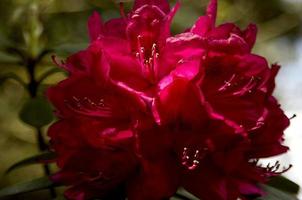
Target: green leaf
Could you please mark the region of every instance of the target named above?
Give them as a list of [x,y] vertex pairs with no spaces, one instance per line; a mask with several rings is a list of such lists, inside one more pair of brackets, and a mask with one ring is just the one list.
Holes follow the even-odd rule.
[[65,1],[59,0],[52,0],[51,2],[47,1],[39,1],[45,9],[46,8],[43,14],[46,13],[52,13],[50,14],[57,13],[70,13],[88,10],[89,9],[91,9],[91,7],[87,1],[88,0],[76,0],[78,1],[72,0],[63,0]]
[[294,195],[290,194],[276,188],[274,188],[270,186],[266,185],[262,185],[262,187],[266,193],[266,195],[262,197],[257,198],[256,200],[298,200],[298,198]]
[[65,200],[67,199],[63,196],[58,196],[58,197],[53,200]]
[[192,200],[192,199],[184,195],[185,194],[176,193],[172,198],[171,200]]
[[117,5],[115,4],[122,3],[129,3],[135,1],[133,0],[105,0],[101,1],[97,0],[89,0],[89,2],[93,5],[107,10],[110,9],[117,9],[116,7]]
[[26,123],[32,126],[40,128],[41,127],[50,123],[53,119],[53,113],[52,109],[50,105],[45,98],[39,97],[33,99],[29,99],[23,106],[21,110],[19,115],[21,120]]
[[286,192],[293,194],[298,194],[300,188],[299,185],[288,179],[283,176],[276,176],[278,177],[274,177],[266,184],[268,185],[283,191]]
[[49,188],[59,186],[59,185],[52,182],[49,178],[50,177],[44,177],[36,179],[26,182],[19,183],[11,186],[6,187],[0,190],[0,198],[6,197],[8,196],[21,194],[35,191]]
[[[4,66],[8,64],[8,63],[16,65],[19,61],[18,57],[15,56],[7,53],[8,52],[4,52],[2,49],[2,52],[0,47],[0,64]],[[1,40],[0,42],[1,44]]]
[[171,199],[172,200],[197,200],[199,199],[187,191],[183,188],[179,188],[177,192]]
[[9,74],[0,75],[0,85],[2,85],[5,81],[10,79],[14,80],[24,87],[25,89],[26,87],[26,83],[22,80],[21,76],[20,78],[17,74],[11,73],[7,73]]
[[45,152],[31,157],[29,157],[18,162],[14,164],[6,170],[6,174],[11,172],[12,171],[21,167],[22,167],[33,164],[40,164],[52,162],[56,158],[56,154],[53,152]]
[[83,49],[87,48],[88,44],[89,43],[72,43],[74,44],[68,43],[70,44],[65,43],[65,44],[59,46],[53,47],[53,51],[57,53],[56,54],[64,56],[72,54],[81,50],[82,49]]
[[100,8],[107,10],[111,10],[116,9],[115,1],[113,0],[105,0],[101,1],[97,0],[88,0],[89,3]]
[[65,71],[64,71],[60,68],[53,68],[49,70],[44,73],[40,76],[38,81],[39,85],[40,86],[43,81],[52,75],[58,73],[65,73]]

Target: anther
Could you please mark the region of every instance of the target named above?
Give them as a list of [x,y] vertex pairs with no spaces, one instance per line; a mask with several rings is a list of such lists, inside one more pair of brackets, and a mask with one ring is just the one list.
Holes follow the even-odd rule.
[[87,97],[85,97],[81,99],[77,97],[74,96],[70,99],[72,100],[64,100],[64,102],[70,110],[71,110],[78,113],[89,116],[107,117],[112,116],[112,110],[110,106],[105,105],[104,100],[105,99],[100,99],[98,103],[96,103]]
[[295,114],[293,114],[292,117],[288,118],[291,120],[297,117],[297,115]]
[[182,165],[186,167],[189,170],[194,170],[198,167],[200,163],[200,158],[201,160],[204,156],[203,154],[201,157],[199,150],[195,150],[195,152],[193,156],[192,157],[189,155],[189,151],[187,147],[184,147],[182,155]]
[[229,80],[224,81],[224,85],[217,90],[220,91],[224,91],[228,89],[232,84],[232,82],[236,76],[234,73]]

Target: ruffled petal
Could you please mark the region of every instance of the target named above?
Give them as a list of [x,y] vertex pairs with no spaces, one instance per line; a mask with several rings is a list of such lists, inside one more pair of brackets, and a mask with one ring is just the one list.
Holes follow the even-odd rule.
[[102,33],[104,28],[103,29],[103,24],[100,15],[96,11],[89,17],[87,27],[88,25],[88,31],[90,39],[90,42],[92,42],[96,40]]
[[284,130],[289,126],[290,122],[288,118],[281,109],[276,99],[271,96],[266,104],[267,114],[263,118],[258,121],[258,126],[256,126],[254,130],[251,131],[250,136],[252,144],[249,154],[250,158],[261,158],[273,156],[287,152],[289,148],[283,145],[283,140]]
[[134,11],[145,5],[154,5],[160,8],[163,12],[168,13],[170,12],[170,8],[168,0],[135,0],[133,9]]
[[211,19],[207,16],[201,16],[195,23],[191,29],[190,32],[191,32],[200,36],[205,36],[212,28],[212,23]]
[[250,49],[252,49],[256,41],[257,33],[257,26],[254,24],[250,24],[243,33],[243,36],[248,45],[249,45]]
[[217,0],[210,0],[210,1],[207,8],[206,13],[206,14],[211,20],[213,28],[215,25],[217,14]]
[[191,29],[191,32],[198,35],[203,36],[204,36],[211,30],[215,27],[217,12],[217,0],[210,0],[210,1],[207,8],[206,15],[207,16],[201,16],[195,23]]

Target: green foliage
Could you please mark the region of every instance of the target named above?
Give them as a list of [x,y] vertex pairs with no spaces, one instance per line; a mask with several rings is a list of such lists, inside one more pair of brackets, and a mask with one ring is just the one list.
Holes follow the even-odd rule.
[[285,192],[296,195],[297,194],[298,194],[300,188],[299,185],[288,179],[283,176],[276,176],[278,177],[274,177],[269,181],[268,185],[272,187],[276,188]]
[[81,50],[87,48],[89,44],[87,43],[74,43],[66,44],[67,43],[53,47],[53,51],[60,55],[67,56],[71,54]]
[[67,199],[63,196],[60,196],[54,199],[55,200],[65,200]]
[[[297,195],[299,190],[299,186],[297,184],[282,176],[278,176],[271,179],[267,185],[261,185],[266,194],[265,196],[257,198],[254,200],[298,200],[296,196]],[[177,193],[172,199],[173,200],[196,200],[199,199],[195,197],[184,189],[179,189]],[[254,199],[255,198],[248,198],[250,199]]]
[[11,186],[6,187],[0,190],[0,198],[6,197],[8,196],[17,195],[25,193],[31,192],[58,186],[59,185],[54,184],[48,177],[44,177],[36,179],[26,182],[19,183]]
[[10,80],[9,79],[17,81],[18,83],[24,87],[26,87],[26,83],[23,81],[21,77],[20,78],[17,74],[11,73],[7,73],[9,74],[1,75],[0,76],[0,87],[6,80]]
[[34,127],[38,127],[39,128],[44,126],[50,123],[53,119],[53,113],[52,108],[49,104],[45,98],[39,97],[38,97],[31,99],[27,100],[23,106],[19,114],[21,120],[26,123]]
[[262,187],[266,193],[267,194],[263,197],[258,198],[255,200],[298,200],[298,199],[295,195],[284,192],[283,191],[273,187],[266,185],[262,185]]
[[10,167],[7,169],[6,173],[9,173],[14,170],[22,167],[34,164],[43,164],[53,162],[56,157],[56,154],[53,152],[46,152],[26,158],[14,164]]
[[172,199],[173,200],[197,200],[199,199],[187,191],[183,188],[179,188],[177,192]]
[[[53,75],[57,73],[64,73],[66,72],[61,69],[56,67],[51,69],[50,69],[42,74],[39,78],[38,81],[39,86],[41,86],[41,84],[42,84],[44,80]],[[45,87],[43,91],[45,91],[46,88]]]

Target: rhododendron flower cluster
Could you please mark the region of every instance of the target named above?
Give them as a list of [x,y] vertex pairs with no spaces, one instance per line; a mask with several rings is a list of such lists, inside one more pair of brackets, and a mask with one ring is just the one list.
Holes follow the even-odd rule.
[[67,185],[66,198],[79,200],[92,198],[142,200],[162,200],[173,196],[179,188],[183,188],[203,200],[236,200],[265,194],[258,185],[267,181],[272,176],[282,173],[285,169],[279,169],[279,164],[264,167],[257,164],[259,159],[277,155],[286,152],[289,148],[282,145],[284,129],[289,125],[289,120],[284,114],[277,101],[272,95],[275,85],[274,79],[279,69],[278,65],[269,66],[266,59],[251,52],[256,39],[257,27],[253,24],[242,30],[232,23],[228,23],[216,26],[217,0],[211,0],[205,15],[200,17],[192,27],[184,32],[173,36],[170,31],[171,22],[179,7],[179,2],[171,9],[167,0],[136,0],[132,10],[127,14],[122,11],[122,17],[104,22],[96,11],[89,19],[88,24],[90,40],[88,48],[72,55],[59,65],[68,71],[69,77],[49,89],[47,94],[49,99],[55,107],[59,120],[50,127],[49,134],[51,146],[57,154],[57,161],[60,171],[52,176],[53,180]]

